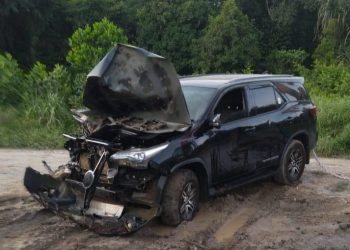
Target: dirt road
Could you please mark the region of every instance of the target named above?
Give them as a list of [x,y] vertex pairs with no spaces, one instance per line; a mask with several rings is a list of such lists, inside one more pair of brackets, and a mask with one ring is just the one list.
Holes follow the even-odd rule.
[[[157,219],[141,230],[131,235],[122,237],[102,237],[80,227],[74,223],[62,219],[41,208],[27,193],[23,187],[22,180],[25,166],[30,165],[41,171],[45,171],[42,166],[41,160],[45,160],[52,165],[58,165],[68,160],[65,151],[4,150],[0,150],[0,249],[183,249],[350,249],[350,182],[340,180],[321,172],[313,160],[307,168],[301,182],[297,185],[289,187],[278,185],[271,181],[260,182],[234,191],[201,204],[200,211],[193,221],[183,223],[176,228],[164,227]],[[350,160],[320,159],[337,172],[346,174],[350,177]]]

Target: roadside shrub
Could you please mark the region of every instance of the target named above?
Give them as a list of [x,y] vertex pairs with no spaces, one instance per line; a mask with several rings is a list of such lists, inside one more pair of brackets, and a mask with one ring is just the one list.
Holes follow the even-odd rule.
[[73,90],[70,85],[70,76],[67,70],[61,65],[56,65],[52,71],[48,72],[44,64],[36,63],[32,69],[27,74],[23,74],[21,81],[21,98],[15,107],[2,107],[0,111],[0,135],[1,139],[0,146],[13,147],[26,147],[39,148],[62,147],[63,143],[62,132],[76,131],[76,125],[71,117],[69,110],[69,101],[72,95]]
[[349,157],[350,149],[350,115],[349,117],[350,109],[350,96],[345,96],[341,97],[337,96],[312,96],[313,100],[317,106],[318,112],[318,126],[319,138],[317,148],[318,154],[325,156],[345,156]]
[[267,59],[267,64],[269,72],[276,74],[298,74],[303,64],[307,57],[307,53],[303,50],[273,50]]
[[23,98],[23,103],[21,107],[23,109],[25,117],[28,119],[36,119],[41,123],[46,125],[53,124],[59,125],[58,124],[67,122],[67,115],[69,115],[69,109],[67,103],[68,98],[71,94],[72,90],[69,85],[69,75],[66,69],[60,65],[56,65],[54,69],[50,72],[46,72],[46,66],[37,62],[30,72],[25,76],[29,87],[28,92],[26,92]]
[[0,54],[0,105],[5,106],[13,105],[17,105],[21,102],[23,91],[23,85],[24,87],[23,79],[23,72],[19,67],[16,61],[12,57],[11,55],[6,53],[7,54]]
[[63,124],[63,121],[60,126],[56,124],[46,124],[36,118],[30,119],[27,117],[23,117],[23,109],[16,109],[12,107],[5,108],[7,109],[1,108],[0,111],[0,136],[1,138],[0,143],[0,147],[23,148],[23,147],[40,149],[55,148],[62,148],[65,139],[61,136],[63,132],[72,132],[75,130],[67,128],[67,124]]
[[317,60],[311,70],[304,69],[302,73],[305,77],[305,83],[308,89],[313,93],[320,95],[330,95],[335,94],[341,96],[350,96],[350,68],[342,63],[336,64],[326,64]]

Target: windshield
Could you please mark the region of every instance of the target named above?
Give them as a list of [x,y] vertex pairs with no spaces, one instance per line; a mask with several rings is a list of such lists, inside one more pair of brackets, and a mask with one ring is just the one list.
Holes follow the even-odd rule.
[[203,114],[207,108],[217,89],[213,88],[204,87],[186,86],[181,86],[189,112],[190,118],[195,121],[199,119]]

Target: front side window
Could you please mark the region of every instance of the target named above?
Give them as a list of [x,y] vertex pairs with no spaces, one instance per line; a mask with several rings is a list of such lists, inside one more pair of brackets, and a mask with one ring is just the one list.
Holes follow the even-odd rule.
[[245,110],[244,89],[242,88],[238,88],[240,89],[235,89],[230,91],[223,95],[219,102],[218,103],[214,111],[214,114],[221,114],[220,118],[222,123],[225,123],[233,121],[241,118],[245,116]]
[[253,88],[252,87],[251,91],[253,98],[255,102],[255,106],[253,107],[252,112],[254,114],[259,114],[271,111],[279,107],[284,101],[280,94],[276,92],[274,88],[271,86],[258,86]]

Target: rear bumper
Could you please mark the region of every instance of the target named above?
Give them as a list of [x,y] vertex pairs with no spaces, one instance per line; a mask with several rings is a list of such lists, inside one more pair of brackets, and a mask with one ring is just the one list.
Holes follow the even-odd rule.
[[[128,204],[112,205],[110,207],[119,207],[124,210],[121,212],[116,211],[115,215],[109,213],[107,214],[102,211],[99,215],[91,211],[84,209],[80,197],[81,189],[76,187],[78,187],[80,183],[72,180],[62,181],[53,178],[47,174],[41,174],[37,171],[29,167],[26,170],[24,178],[24,185],[34,198],[46,208],[58,215],[72,220],[81,225],[89,227],[90,229],[99,234],[108,235],[122,235],[136,231],[141,228],[160,213],[160,207],[142,208],[129,208]],[[104,190],[96,190],[96,195],[103,196],[111,198],[111,195],[108,190]],[[110,204],[114,200],[106,198],[102,203]]]

